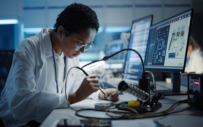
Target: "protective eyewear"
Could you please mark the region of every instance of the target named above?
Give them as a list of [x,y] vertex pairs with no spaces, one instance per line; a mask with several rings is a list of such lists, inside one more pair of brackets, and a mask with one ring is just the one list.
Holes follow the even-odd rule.
[[[76,46],[75,49],[75,51],[84,50],[86,51],[92,48],[93,46],[94,48],[94,44],[91,42],[87,44],[83,44],[82,42],[77,42],[70,36],[72,35],[69,35],[70,37],[74,42]],[[68,31],[67,32],[66,30],[67,34],[69,34]]]

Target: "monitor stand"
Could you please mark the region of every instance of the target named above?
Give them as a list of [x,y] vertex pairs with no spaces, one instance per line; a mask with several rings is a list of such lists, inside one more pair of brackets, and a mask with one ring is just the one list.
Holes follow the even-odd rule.
[[165,92],[164,93],[165,96],[178,95],[187,95],[187,91],[180,91],[181,82],[180,81],[180,75],[182,74],[178,73],[172,73],[172,83],[173,85],[172,90],[157,90],[157,93],[161,92]]

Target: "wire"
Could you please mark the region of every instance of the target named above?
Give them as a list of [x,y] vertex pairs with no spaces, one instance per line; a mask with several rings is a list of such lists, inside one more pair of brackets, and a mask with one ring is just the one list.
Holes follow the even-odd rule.
[[[67,92],[66,94],[67,80],[68,76],[71,70],[71,69],[76,68],[82,70],[84,73],[84,70],[76,66],[71,68],[70,68],[67,74],[65,84],[65,92],[66,100],[68,104],[68,105],[73,111],[77,111],[75,112],[76,116],[87,118],[96,119],[115,119],[113,120],[118,119],[133,119],[146,118],[162,116],[174,113],[180,112],[191,108],[193,106],[190,106],[184,109],[178,111],[170,112],[174,109],[180,105],[184,103],[187,103],[188,101],[189,100],[184,100],[174,103],[170,108],[166,110],[161,112],[153,113],[139,114],[135,109],[128,107],[121,107],[121,109],[126,109],[131,111],[134,113],[127,113],[116,111],[109,111],[112,109],[116,109],[114,108],[110,108],[105,110],[91,109],[81,109],[77,110],[73,109],[70,105],[70,103],[68,99]],[[97,111],[106,112],[107,115],[111,117],[112,118],[102,118],[92,117],[84,116],[77,114],[81,111],[88,111],[86,110],[90,110]],[[110,115],[110,112],[116,114],[121,115],[123,116],[118,116]]]
[[[116,109],[114,108],[110,108],[106,110],[106,114],[112,118],[101,118],[95,117],[83,116],[78,113],[81,111],[77,111],[75,112],[76,116],[83,117],[83,118],[98,119],[109,119],[114,120],[129,119],[138,119],[147,118],[156,117],[163,116],[175,113],[181,112],[187,110],[191,108],[191,106],[188,107],[184,109],[172,112],[170,112],[180,105],[184,103],[187,103],[187,100],[182,100],[184,101],[180,101],[175,103],[168,109],[164,111],[155,113],[154,113],[138,114],[134,112],[132,113],[126,113],[117,111],[109,111],[112,109]],[[123,116],[120,116],[110,115],[110,112],[113,113],[118,114]],[[130,107],[123,107],[126,109],[130,110]],[[93,110],[97,111],[98,110],[92,109],[86,109],[89,110]],[[103,112],[105,111],[101,110],[99,111],[103,111]]]
[[65,87],[65,94],[66,100],[68,104],[68,108],[69,107],[74,111],[80,111],[78,110],[73,109],[70,105],[70,103],[68,99],[66,91],[67,85],[67,79],[69,74],[71,70],[71,69],[76,68],[78,67],[75,66],[71,68],[70,68],[66,76]]
[[[75,66],[71,68],[70,68],[66,76],[65,87],[65,94],[66,100],[68,104],[68,108],[69,106],[72,110],[76,111],[80,111],[81,110],[77,110],[73,109],[70,105],[70,102],[69,102],[66,90],[67,86],[67,82],[68,76],[71,70],[74,68],[80,69],[87,77],[88,75],[83,69],[76,66]],[[106,95],[100,87],[97,88],[104,94],[104,97]]]

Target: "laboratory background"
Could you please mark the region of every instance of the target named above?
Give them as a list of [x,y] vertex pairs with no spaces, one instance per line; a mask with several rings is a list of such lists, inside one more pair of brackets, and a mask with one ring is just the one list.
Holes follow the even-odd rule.
[[[100,59],[107,55],[110,55],[120,50],[128,47],[130,35],[132,21],[149,15],[153,15],[153,20],[152,25],[191,8],[194,8],[194,13],[192,21],[191,31],[190,35],[194,38],[201,47],[203,47],[203,0],[0,0],[0,49],[4,49],[15,50],[18,45],[22,40],[26,38],[34,35],[41,31],[42,28],[53,28],[54,24],[59,13],[63,10],[69,5],[73,3],[81,3],[86,5],[93,9],[96,13],[98,17],[100,27],[95,39],[93,42],[94,46],[95,47],[79,56],[80,63],[80,67],[92,61]],[[109,80],[118,78],[122,78],[122,76],[119,72],[123,71],[126,53],[120,53],[120,54],[112,58],[105,64],[104,69],[106,71],[110,70],[112,72],[102,80]],[[9,73],[9,68],[3,67],[0,71],[1,75],[5,75]],[[2,90],[5,83],[4,79],[0,78],[0,86]],[[154,75],[157,76],[157,80],[162,80],[163,76],[154,72]],[[1,57],[0,62],[1,63],[6,59]]]

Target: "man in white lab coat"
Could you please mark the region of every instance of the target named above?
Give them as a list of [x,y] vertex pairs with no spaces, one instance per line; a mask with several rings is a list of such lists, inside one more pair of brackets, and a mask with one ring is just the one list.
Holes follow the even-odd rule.
[[[6,84],[2,93],[0,104],[0,116],[6,126],[19,126],[27,124],[30,126],[34,125],[39,126],[43,121],[54,109],[68,106],[65,96],[65,77],[69,69],[74,66],[79,66],[79,61],[77,56],[89,49],[93,46],[92,42],[95,37],[99,27],[98,20],[95,12],[87,6],[80,4],[72,4],[59,14],[55,25],[55,29],[44,29],[39,33],[31,37],[24,39],[18,46],[15,51],[12,64]],[[83,79],[79,84],[75,82],[77,73],[78,72],[75,68],[69,75],[67,86],[68,99],[71,104],[82,100],[88,97],[95,99],[103,97],[102,93],[98,89],[99,85],[96,76],[89,76]],[[104,92],[109,93],[116,91],[116,89],[105,89]],[[111,100],[119,100],[118,96],[113,97],[107,99]]]

